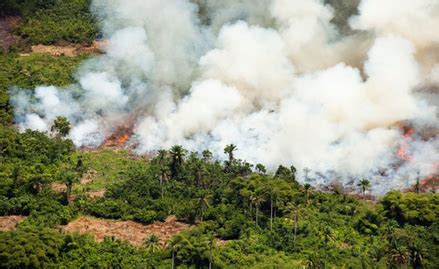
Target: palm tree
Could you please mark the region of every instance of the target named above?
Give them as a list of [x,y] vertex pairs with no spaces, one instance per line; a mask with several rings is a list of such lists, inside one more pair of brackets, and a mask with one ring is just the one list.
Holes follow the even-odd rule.
[[325,227],[321,233],[322,237],[326,247],[327,247],[330,241],[334,241],[335,239],[334,233],[333,232],[329,227]]
[[258,226],[258,222],[259,208],[263,201],[264,201],[264,197],[263,196],[256,193],[253,193],[250,197],[250,202],[255,208],[255,220],[256,226]]
[[407,248],[398,242],[398,240],[394,240],[391,244],[389,252],[389,263],[393,265],[403,266],[408,264],[410,258],[410,254]]
[[64,178],[66,186],[65,201],[68,205],[69,201],[69,198],[71,194],[73,188],[73,184],[75,180],[75,175],[71,172],[68,172],[64,173]]
[[82,158],[82,156],[80,156],[77,161],[76,165],[75,170],[77,173],[79,178],[81,178],[86,171],[87,169],[84,164]]
[[144,240],[144,245],[146,248],[148,252],[153,254],[159,251],[160,249],[160,247],[159,242],[160,244],[159,238],[154,234],[152,234]]
[[365,193],[367,189],[371,187],[370,181],[366,179],[362,179],[358,184],[358,185],[361,189],[362,190],[363,200],[365,197]]
[[208,268],[210,269],[212,268],[213,260],[212,250],[213,248],[214,238],[213,234],[209,234],[209,264]]
[[426,251],[416,242],[412,243],[408,246],[410,262],[412,264],[413,268],[422,268],[423,266],[423,253]]
[[[302,211],[303,209],[299,206],[297,206],[289,202],[288,201],[286,208],[290,215],[293,217],[294,221],[294,228],[293,239],[294,245],[293,244],[294,249],[296,245],[296,242],[298,226],[299,217],[302,215]],[[293,214],[294,211],[294,216]]]
[[224,153],[227,154],[228,154],[228,165],[231,166],[233,162],[234,158],[234,151],[237,150],[237,146],[233,144],[231,144],[227,145],[224,149]]
[[419,194],[420,192],[420,182],[418,177],[416,180],[415,189],[415,193]]
[[311,185],[309,183],[305,183],[307,184],[304,184],[304,188],[306,200],[306,204],[308,204],[309,197],[309,193],[311,188]]
[[167,161],[168,157],[167,159],[168,152],[165,150],[159,150],[158,152],[157,159],[159,167],[160,172],[159,170],[160,175],[159,176],[161,191],[161,197],[165,196],[164,195],[164,184],[168,177],[168,169],[166,165]]
[[180,173],[182,164],[183,164],[185,155],[186,153],[183,147],[179,145],[176,145],[171,148],[170,152],[171,158],[171,177],[175,179],[176,177],[177,179]]
[[212,199],[212,195],[208,192],[204,190],[201,190],[198,195],[198,201],[200,208],[200,212],[201,214],[200,219],[201,223],[203,220],[204,214],[207,208],[210,207],[210,200]]
[[173,237],[167,241],[168,246],[170,246],[171,250],[172,265],[171,268],[172,269],[176,268],[176,262],[175,260],[178,248],[180,248],[182,239],[180,235],[179,237],[178,235]]
[[202,185],[204,188],[204,180],[203,180],[205,172],[205,168],[204,165],[202,161],[198,159],[195,159],[193,162],[193,171],[196,182],[197,187],[200,188]]

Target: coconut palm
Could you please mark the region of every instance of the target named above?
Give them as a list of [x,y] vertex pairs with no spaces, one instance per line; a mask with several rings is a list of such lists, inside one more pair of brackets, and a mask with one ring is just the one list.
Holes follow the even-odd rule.
[[306,204],[308,204],[309,197],[309,193],[311,189],[311,185],[309,183],[305,183],[307,184],[304,184],[304,189],[306,201]]
[[212,198],[212,196],[208,191],[202,190],[198,193],[198,202],[200,209],[201,217],[200,215],[200,220],[202,223],[204,215],[204,214],[207,208],[210,207],[210,201]]
[[228,154],[228,165],[231,165],[233,163],[234,157],[234,151],[237,150],[237,146],[233,144],[231,144],[227,145],[224,149],[224,153],[227,154]]
[[177,249],[179,248],[181,240],[181,237],[177,236],[175,236],[167,241],[167,245],[171,248],[171,256],[172,262],[171,269],[177,268],[176,267],[176,263],[175,261]]
[[195,159],[192,165],[194,177],[195,177],[196,185],[199,189],[202,185],[204,188],[204,181],[205,169],[204,164],[201,160],[197,159]]
[[171,148],[170,152],[171,158],[171,176],[172,178],[176,178],[180,175],[181,169],[182,164],[183,164],[186,153],[185,149],[181,146],[180,145],[176,145]]
[[297,206],[292,203],[288,202],[286,206],[286,209],[289,214],[294,221],[294,228],[293,237],[294,247],[296,246],[296,242],[298,227],[299,218],[303,215],[304,209],[299,206]]
[[363,199],[365,198],[365,194],[366,190],[370,188],[371,186],[370,181],[366,179],[362,179],[358,184],[358,185],[361,189],[362,191]]
[[159,171],[160,175],[159,176],[161,191],[161,197],[163,197],[164,193],[164,183],[167,181],[168,177],[168,168],[166,165],[168,158],[168,152],[165,150],[159,150],[158,153],[157,157],[157,161],[159,166]]
[[262,204],[265,199],[264,199],[263,195],[261,195],[257,193],[253,193],[250,197],[250,201],[251,205],[255,207],[255,223],[257,227],[258,225],[259,209],[261,204]]
[[422,268],[423,266],[423,258],[425,250],[425,249],[420,246],[417,242],[414,242],[410,244],[408,248],[409,252],[410,263],[412,264],[413,268]]
[[149,253],[155,253],[159,251],[160,249],[160,244],[159,238],[154,234],[152,234],[144,240],[144,245]]

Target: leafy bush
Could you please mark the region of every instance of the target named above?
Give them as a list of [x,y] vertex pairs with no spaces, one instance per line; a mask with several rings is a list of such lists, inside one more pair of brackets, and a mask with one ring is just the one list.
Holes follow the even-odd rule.
[[89,5],[89,0],[74,0],[70,1],[56,0],[50,4],[41,6],[33,13],[25,12],[25,22],[16,30],[18,34],[27,39],[32,44],[52,44],[62,40],[74,43],[84,43],[89,44],[95,39],[98,32],[95,22],[88,9]]
[[380,202],[383,207],[383,211],[388,218],[394,219],[401,225],[408,223],[414,225],[431,225],[439,220],[439,194],[430,195],[426,194],[406,193],[404,194],[398,191],[392,191],[385,195]]

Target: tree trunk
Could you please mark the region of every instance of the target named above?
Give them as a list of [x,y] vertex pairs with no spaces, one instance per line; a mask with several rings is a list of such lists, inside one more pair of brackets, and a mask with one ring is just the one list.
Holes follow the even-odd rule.
[[270,198],[270,229],[272,232],[273,224],[273,193],[271,193]]
[[212,238],[210,242],[210,246],[209,261],[209,269],[213,268],[212,267],[212,250],[213,240]]
[[161,197],[162,199],[164,195],[163,180],[163,175],[160,176],[160,181],[161,193]]
[[204,212],[203,207],[201,207],[201,211],[200,222],[203,222],[203,218]]
[[293,247],[295,248],[296,246],[296,242],[297,228],[297,224],[298,218],[297,209],[295,212],[295,217],[294,232],[294,243]]
[[65,200],[66,198],[66,203],[69,204],[69,198],[71,194],[72,188],[73,183],[72,182],[68,182],[66,185],[67,189],[66,187],[66,195]]
[[172,265],[171,269],[174,269],[175,267],[175,254],[174,247],[172,247]]
[[256,225],[258,228],[258,208],[256,205],[256,218],[255,219]]

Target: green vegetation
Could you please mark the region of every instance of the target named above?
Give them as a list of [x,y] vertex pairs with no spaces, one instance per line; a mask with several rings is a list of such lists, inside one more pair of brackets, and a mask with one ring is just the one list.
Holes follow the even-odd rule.
[[[281,166],[273,173],[269,173],[263,164],[254,165],[236,158],[237,147],[231,143],[224,148],[224,162],[213,159],[210,151],[190,152],[178,145],[160,151],[150,160],[135,158],[127,151],[102,150],[75,150],[71,141],[64,136],[70,127],[67,119],[58,116],[50,134],[27,130],[20,134],[12,124],[12,111],[9,101],[9,91],[12,85],[31,90],[38,85],[66,86],[73,82],[73,73],[85,55],[72,58],[33,54],[24,58],[14,54],[2,54],[0,58],[0,216],[23,215],[28,217],[13,231],[0,232],[0,268],[267,268],[439,268],[439,194],[389,192],[375,204],[345,194],[336,188],[334,192],[317,192],[310,184],[300,185],[293,165]],[[23,25],[17,30],[31,42],[53,43],[62,39],[74,42],[88,42],[95,36],[94,23],[86,10],[87,1],[34,0],[8,1],[0,3],[1,15],[23,15]],[[134,247],[115,238],[107,238],[102,242],[97,242],[89,235],[61,233],[58,225],[63,225],[81,215],[120,220],[131,220],[146,224],[163,220],[170,215],[175,215],[179,220],[193,224],[193,228],[175,236],[162,248],[156,235],[147,237],[142,246]],[[371,181],[362,178],[357,190],[364,198]],[[104,197],[90,198],[88,192],[106,189]],[[60,192],[53,189],[53,182],[66,187]],[[81,183],[81,178],[89,174],[91,182]]]
[[[212,159],[209,150],[201,154],[190,152],[179,146],[160,151],[158,155],[148,162],[130,159],[127,152],[103,151],[73,152],[71,142],[58,136],[51,138],[37,132],[17,133],[8,128],[8,132],[2,151],[2,183],[0,187],[1,215],[20,214],[30,216],[14,231],[0,233],[0,264],[11,268],[89,265],[93,267],[170,267],[172,263],[180,267],[229,267],[262,268],[276,265],[282,268],[300,268],[305,265],[311,268],[381,268],[390,267],[435,268],[438,263],[439,213],[439,195],[391,192],[384,196],[375,207],[342,193],[323,193],[314,191],[308,186],[302,186],[295,181],[295,168],[280,167],[275,175],[266,174],[259,164],[258,172],[253,172],[250,164],[229,155],[238,149],[229,145],[226,149],[228,159],[223,163]],[[57,225],[65,224],[80,214],[104,218],[132,220],[147,224],[174,215],[182,221],[193,223],[196,227],[174,237],[165,248],[160,248],[155,236],[148,237],[141,248],[137,249],[117,240],[109,238],[101,243],[96,243],[88,236],[61,234],[54,229]],[[108,190],[103,198],[92,199],[74,187],[87,169],[95,170],[99,178],[95,184]],[[50,182],[64,182],[68,189],[62,193],[51,191]],[[73,202],[69,202],[69,192],[73,189],[77,196]],[[367,185],[364,181],[358,189],[361,193]]]
[[98,150],[86,151],[74,153],[74,157],[82,157],[85,166],[91,173],[90,177],[91,181],[86,185],[75,185],[74,190],[78,192],[101,190],[110,186],[117,182],[119,182],[124,179],[123,175],[127,173],[131,166],[135,165],[144,166],[148,165],[144,161],[131,158],[129,152],[125,150],[121,150],[117,151],[105,149]]
[[67,1],[59,0],[6,0],[0,4],[0,16],[11,15],[21,15],[23,21],[21,25],[16,29],[16,33],[26,40],[28,44],[53,44],[57,42],[64,41],[75,43],[89,44],[95,39],[98,33],[97,27],[93,17],[89,11],[90,0],[71,0]]
[[54,57],[43,54],[32,54],[29,56],[21,57],[15,54],[0,55],[0,123],[7,124],[12,121],[12,109],[9,103],[9,92],[12,87],[18,87],[26,89],[33,89],[39,85],[43,85],[66,86],[72,83],[74,79],[73,75],[79,64],[88,56],[82,55],[72,58],[62,56],[60,57]]

